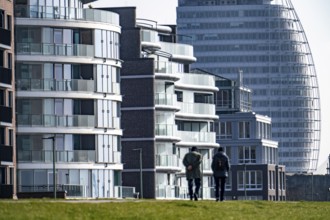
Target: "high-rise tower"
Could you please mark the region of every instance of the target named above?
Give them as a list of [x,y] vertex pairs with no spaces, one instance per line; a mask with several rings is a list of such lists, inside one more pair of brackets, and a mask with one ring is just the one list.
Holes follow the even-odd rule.
[[[316,170],[320,145],[320,102],[317,78],[312,56],[307,39],[299,19],[290,0],[179,0],[177,11],[178,35],[189,35],[194,47],[194,51],[197,61],[193,66],[232,79],[236,79],[238,71],[242,71],[244,76],[244,84],[253,90],[253,111],[263,115],[271,116],[273,123],[272,138],[279,142],[279,163],[286,165],[287,172],[311,172]],[[186,42],[186,36],[180,42]]]

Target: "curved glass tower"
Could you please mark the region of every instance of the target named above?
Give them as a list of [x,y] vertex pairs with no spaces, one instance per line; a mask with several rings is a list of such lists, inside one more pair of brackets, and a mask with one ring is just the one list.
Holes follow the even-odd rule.
[[[273,139],[279,142],[279,163],[286,165],[287,172],[299,173],[310,172],[316,170],[318,160],[320,143],[320,101],[317,78],[314,63],[308,42],[302,26],[290,0],[179,0],[177,11],[178,34],[191,36],[197,61],[193,66],[232,79],[236,79],[239,72],[243,72],[244,84],[253,90],[253,110],[259,114],[271,116],[273,126],[272,133]],[[186,42],[184,37],[181,42]]]

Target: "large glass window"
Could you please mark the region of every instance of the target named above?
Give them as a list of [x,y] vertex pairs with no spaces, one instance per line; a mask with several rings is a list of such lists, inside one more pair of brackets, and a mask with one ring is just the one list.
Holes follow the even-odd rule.
[[237,185],[238,183],[237,188],[239,190],[262,190],[262,171],[239,171],[238,170],[237,175],[238,180]]
[[242,121],[244,122],[239,122],[239,138],[250,138],[250,122]]
[[256,147],[254,146],[241,146],[237,149],[239,149],[239,157],[238,162],[243,164],[250,163],[256,163]]
[[220,135],[220,139],[231,139],[232,137],[232,122],[220,122],[220,129],[219,133]]

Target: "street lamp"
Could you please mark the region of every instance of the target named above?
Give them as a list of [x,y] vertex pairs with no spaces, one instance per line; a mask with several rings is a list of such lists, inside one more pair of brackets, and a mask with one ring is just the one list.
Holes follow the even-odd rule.
[[143,182],[142,167],[142,152],[143,152],[142,148],[135,148],[137,149],[133,149],[133,151],[139,151],[139,159],[140,169],[139,167],[140,171],[140,197],[142,200],[143,196]]
[[52,146],[53,162],[53,185],[54,199],[56,199],[56,177],[55,170],[56,172],[55,161],[56,157],[55,152],[55,136],[50,136],[52,137],[42,138],[43,139],[51,139],[52,141]]

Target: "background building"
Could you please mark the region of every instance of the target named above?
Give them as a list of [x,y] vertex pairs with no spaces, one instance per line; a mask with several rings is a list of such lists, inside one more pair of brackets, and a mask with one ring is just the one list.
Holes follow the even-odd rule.
[[272,139],[271,124],[271,118],[257,114],[251,111],[251,90],[242,86],[242,76],[239,72],[236,82],[222,77],[216,77],[216,84],[219,89],[216,98],[216,111],[219,116],[219,122],[215,124],[217,135],[217,141],[225,150],[230,159],[231,167],[229,178],[226,184],[226,195],[227,199],[251,200],[286,200],[285,166],[278,164],[278,143]]
[[89,9],[83,9],[83,4],[92,1],[59,1],[29,0],[15,2],[16,46],[16,67],[17,139],[17,166],[18,192],[34,192],[53,191],[55,184],[57,191],[67,190],[68,197],[114,198],[121,197],[121,174],[123,167],[121,160],[121,141],[122,131],[120,127],[120,106],[122,99],[120,92],[120,71],[121,63],[119,52],[119,38],[121,30],[119,24],[119,15],[111,12]]
[[180,0],[177,12],[178,34],[191,36],[190,41],[185,37],[179,42],[193,42],[195,55],[198,60],[193,66],[231,79],[235,79],[239,70],[243,72],[245,85],[253,90],[253,111],[259,114],[268,116],[272,118],[272,136],[279,144],[279,163],[285,165],[288,172],[310,172],[316,169],[320,145],[320,109],[318,85],[312,56],[305,33],[290,0],[216,0],[212,1],[206,0]]
[[121,73],[121,85],[123,98],[122,109],[122,127],[124,131],[122,141],[122,147],[124,168],[123,175],[123,186],[134,186],[140,192],[140,196],[146,198],[187,198],[187,182],[185,176],[185,171],[182,164],[182,159],[192,146],[197,146],[204,156],[203,168],[204,172],[203,187],[203,196],[210,199],[212,187],[210,165],[213,149],[219,146],[215,141],[214,121],[218,118],[215,113],[214,94],[218,89],[215,87],[214,76],[206,74],[195,74],[189,72],[189,65],[197,60],[193,54],[193,46],[186,44],[177,44],[175,30],[168,26],[162,26],[150,20],[136,19],[135,8],[110,8],[106,9],[120,14],[120,23],[122,27],[121,42],[121,58],[124,62]]
[[16,163],[15,146],[15,103],[14,99],[15,93],[14,62],[14,31],[13,1],[1,1],[0,4],[0,198],[11,198],[16,196],[16,173],[15,167]]

